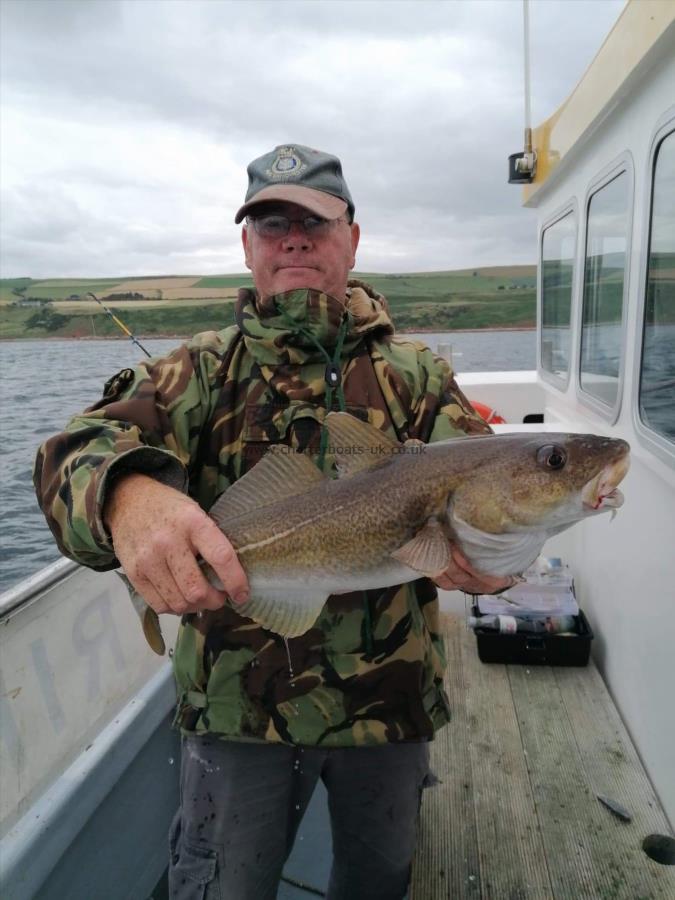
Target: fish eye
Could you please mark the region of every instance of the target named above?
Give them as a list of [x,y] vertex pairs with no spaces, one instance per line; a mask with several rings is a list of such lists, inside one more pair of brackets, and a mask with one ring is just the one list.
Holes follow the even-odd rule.
[[537,460],[538,464],[545,468],[556,470],[562,469],[566,465],[567,456],[565,451],[562,447],[555,445],[546,445],[539,448],[537,452]]

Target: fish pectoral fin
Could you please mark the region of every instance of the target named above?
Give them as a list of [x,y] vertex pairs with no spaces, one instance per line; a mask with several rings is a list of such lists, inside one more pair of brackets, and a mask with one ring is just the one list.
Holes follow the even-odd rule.
[[431,518],[416,535],[413,539],[391,554],[396,560],[430,578],[446,570],[451,560],[450,543],[439,521]]
[[300,636],[313,627],[329,595],[315,589],[284,585],[259,587],[252,585],[250,598],[243,605],[229,601],[232,609],[240,615],[251,619],[264,628],[287,638]]
[[133,606],[140,619],[143,632],[147,642],[153,651],[159,655],[165,655],[166,647],[162,634],[158,615],[147,603],[144,598],[140,595],[126,575],[120,572],[116,572],[117,576],[121,579],[127,588]]
[[329,432],[331,449],[336,462],[339,478],[347,477],[380,464],[394,455],[401,452],[402,445],[372,425],[348,413],[335,411],[327,414],[325,422]]

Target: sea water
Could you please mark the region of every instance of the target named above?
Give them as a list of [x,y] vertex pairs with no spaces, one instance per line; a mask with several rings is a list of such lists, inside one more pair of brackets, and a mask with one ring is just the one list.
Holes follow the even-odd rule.
[[[0,425],[2,461],[0,468],[0,550],[0,591],[4,591],[20,580],[59,558],[58,551],[35,500],[31,477],[33,461],[39,444],[52,434],[62,429],[69,418],[100,398],[104,383],[119,369],[134,366],[142,355],[134,345],[124,340],[72,341],[60,340],[0,342]],[[535,365],[535,331],[480,331],[415,335],[436,351],[439,343],[451,344],[454,368],[457,372],[533,369]],[[146,340],[142,342],[152,355],[162,355],[181,342],[173,340]]]

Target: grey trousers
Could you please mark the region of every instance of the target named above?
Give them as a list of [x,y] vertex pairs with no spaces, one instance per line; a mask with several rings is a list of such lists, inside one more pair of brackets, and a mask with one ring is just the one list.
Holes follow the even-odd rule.
[[428,743],[389,744],[381,746],[327,749],[223,741],[209,736],[192,736],[183,739],[181,774],[181,807],[172,824],[170,839],[169,893],[171,900],[273,900],[301,820],[319,778],[327,787],[333,844],[333,860],[327,897],[332,900],[402,900],[408,885],[422,791],[429,778]]

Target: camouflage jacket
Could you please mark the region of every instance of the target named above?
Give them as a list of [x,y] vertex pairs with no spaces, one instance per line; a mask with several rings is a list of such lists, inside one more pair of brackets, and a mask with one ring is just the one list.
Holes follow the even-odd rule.
[[[236,305],[236,325],[222,331],[202,333],[167,356],[121,371],[106,384],[103,398],[39,448],[34,477],[38,499],[63,554],[94,569],[105,570],[119,565],[101,516],[108,483],[121,472],[140,470],[186,491],[207,511],[218,496],[277,442],[314,454],[318,453],[326,396],[326,350],[331,357],[341,339],[342,392],[332,400],[397,439],[416,438],[427,443],[460,434],[490,432],[458,389],[448,365],[420,343],[395,335],[384,298],[360,282],[350,282],[346,305],[316,291],[294,291],[262,302],[252,290],[241,290]],[[407,585],[330,597],[312,630],[287,642],[226,608],[183,618],[173,658],[179,697],[177,721],[185,731],[215,732],[233,739],[330,746],[425,740],[450,718],[442,683],[444,650],[438,627],[438,603],[434,584],[423,578]]]

